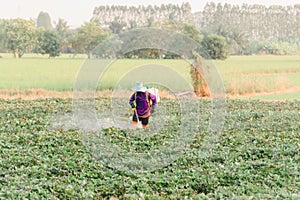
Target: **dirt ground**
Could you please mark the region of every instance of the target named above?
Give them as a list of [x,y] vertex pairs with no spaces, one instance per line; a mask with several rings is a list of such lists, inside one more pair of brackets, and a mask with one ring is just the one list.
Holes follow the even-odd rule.
[[[0,92],[0,99],[17,99],[32,100],[39,99],[58,98],[62,98],[64,99],[76,97],[73,95],[83,95],[81,94],[73,93],[73,91],[51,91],[43,89],[29,89],[25,90],[15,89],[1,89]],[[229,98],[246,97],[250,97],[277,94],[285,94],[289,93],[300,92],[300,87],[293,87],[288,89],[277,91],[271,92],[255,93],[239,95],[229,95],[231,94],[225,95]],[[114,92],[110,90],[105,90],[103,91],[97,91],[94,96],[97,97],[129,97],[133,93],[130,91],[118,91],[118,93]],[[171,99],[175,98],[175,95],[171,93],[163,91],[160,91],[160,97],[163,98],[171,98]]]
[[[76,96],[78,96],[82,97],[89,94],[90,98],[92,94],[95,98],[102,97],[124,97],[128,98],[132,95],[132,91],[113,91],[109,90],[97,91],[95,94],[88,91],[78,92],[74,93],[73,91],[51,91],[43,89],[29,89],[25,90],[13,89],[0,89],[0,99],[6,99],[10,100],[15,99],[34,100],[39,99],[60,98],[65,99],[72,98],[76,98]],[[174,94],[168,92],[162,91],[160,91],[160,97],[164,98],[168,98],[172,99],[175,98]]]

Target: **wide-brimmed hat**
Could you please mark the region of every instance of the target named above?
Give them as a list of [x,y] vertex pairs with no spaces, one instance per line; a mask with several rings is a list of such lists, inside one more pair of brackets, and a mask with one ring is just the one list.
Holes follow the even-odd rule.
[[143,86],[143,83],[138,81],[136,82],[136,86],[132,88],[131,89],[136,92],[146,92],[147,88]]

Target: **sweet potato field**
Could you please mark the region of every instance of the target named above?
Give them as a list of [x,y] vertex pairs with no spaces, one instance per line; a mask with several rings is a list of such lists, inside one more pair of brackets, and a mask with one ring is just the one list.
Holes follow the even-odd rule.
[[[223,130],[217,133],[219,137],[210,150],[208,156],[201,156],[203,152],[202,146],[203,138],[209,133],[207,127],[210,120],[210,100],[199,100],[200,119],[195,118],[191,123],[199,123],[198,129],[192,134],[191,143],[174,161],[160,168],[139,173],[131,173],[107,165],[98,158],[83,142],[82,135],[85,131],[75,128],[61,128],[52,126],[54,116],[62,114],[72,114],[72,99],[60,99],[55,98],[26,101],[20,99],[12,100],[0,100],[0,199],[107,199],[114,197],[121,199],[300,199],[300,101],[280,102],[273,102],[234,100],[227,100],[225,124]],[[109,137],[110,142],[120,146],[129,151],[146,151],[159,145],[166,140],[173,137],[180,123],[180,111],[170,99],[163,99],[160,104],[161,107],[167,106],[170,110],[164,128],[155,135],[151,135],[151,126],[159,116],[159,112],[153,117],[148,131],[136,130],[149,136],[147,138],[131,137],[131,133],[135,131],[130,129],[121,129],[113,127],[105,128],[100,132]],[[110,104],[110,99],[102,98],[95,101],[98,111]],[[97,133],[88,132],[96,137]]]

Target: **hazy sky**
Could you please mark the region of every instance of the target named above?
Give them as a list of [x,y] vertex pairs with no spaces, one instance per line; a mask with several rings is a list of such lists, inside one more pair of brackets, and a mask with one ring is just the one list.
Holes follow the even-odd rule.
[[272,4],[281,5],[290,5],[299,4],[300,0],[163,0],[165,1],[159,0],[0,0],[0,18],[8,19],[9,18],[15,18],[19,17],[27,19],[36,19],[40,11],[48,12],[52,20],[52,21],[56,21],[60,18],[66,20],[71,28],[78,27],[91,19],[93,11],[96,6],[105,5],[142,5],[140,4],[149,5],[156,5],[172,3],[181,5],[184,2],[188,2],[192,5],[192,12],[201,11],[207,2],[225,3],[236,4],[240,4],[244,3],[251,4],[263,4],[268,6]]

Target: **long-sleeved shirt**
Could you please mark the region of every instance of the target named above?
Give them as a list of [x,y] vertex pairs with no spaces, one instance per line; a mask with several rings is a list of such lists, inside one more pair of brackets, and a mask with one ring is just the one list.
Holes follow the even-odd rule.
[[[156,104],[156,99],[155,95],[152,94],[148,92],[137,92],[133,94],[132,95],[129,100],[129,104],[132,105],[132,103],[135,103],[138,117],[146,118],[150,116],[151,109],[150,106],[150,101],[152,101],[152,106],[155,106]],[[148,101],[147,99],[148,96]]]

